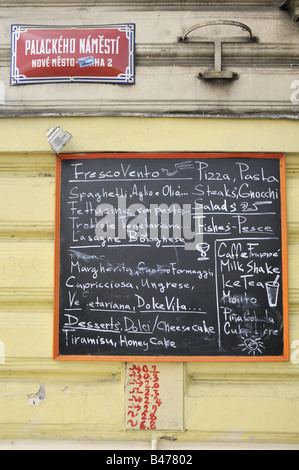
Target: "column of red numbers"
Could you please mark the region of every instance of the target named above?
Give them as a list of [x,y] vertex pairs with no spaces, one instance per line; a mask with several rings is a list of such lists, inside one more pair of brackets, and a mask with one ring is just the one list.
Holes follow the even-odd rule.
[[129,368],[129,388],[130,386],[128,402],[127,424],[136,429],[156,429],[157,414],[158,410],[162,404],[160,393],[159,375],[160,373],[157,369],[156,365],[149,366],[147,365],[134,365]]

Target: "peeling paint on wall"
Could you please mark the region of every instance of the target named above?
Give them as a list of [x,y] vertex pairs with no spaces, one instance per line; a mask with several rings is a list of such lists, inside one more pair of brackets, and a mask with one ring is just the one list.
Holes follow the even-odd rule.
[[44,385],[41,385],[39,390],[38,392],[34,394],[28,395],[29,401],[29,406],[39,406],[41,402],[45,400],[46,396],[46,390]]

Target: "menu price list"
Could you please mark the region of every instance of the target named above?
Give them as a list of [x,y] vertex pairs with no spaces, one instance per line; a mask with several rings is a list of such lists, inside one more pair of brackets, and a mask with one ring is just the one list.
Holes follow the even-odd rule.
[[[60,213],[60,298],[59,302],[60,324],[59,346],[61,355],[132,356],[215,356],[257,357],[282,355],[284,346],[283,301],[282,222],[280,158],[183,158],[90,159],[65,157],[62,161]],[[114,210],[114,220],[107,211],[96,216],[99,204]],[[166,211],[169,223],[167,228],[161,212],[157,218],[157,208]],[[95,229],[103,224],[107,235],[100,237]],[[194,248],[189,232],[196,234]],[[190,228],[183,224],[190,219]]]

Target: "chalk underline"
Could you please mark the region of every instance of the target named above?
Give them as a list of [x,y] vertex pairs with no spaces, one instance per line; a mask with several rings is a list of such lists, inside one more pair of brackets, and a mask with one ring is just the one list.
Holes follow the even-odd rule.
[[69,183],[94,183],[105,182],[103,183],[112,182],[130,182],[151,181],[158,181],[156,182],[163,181],[189,181],[194,179],[192,178],[164,178],[160,179],[156,178],[149,179],[151,178],[141,179],[134,179],[130,178],[132,179],[103,179],[83,180],[69,180]]

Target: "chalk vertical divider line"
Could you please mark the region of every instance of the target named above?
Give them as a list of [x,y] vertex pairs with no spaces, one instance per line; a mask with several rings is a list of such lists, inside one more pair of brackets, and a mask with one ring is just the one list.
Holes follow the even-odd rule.
[[218,340],[219,348],[221,348],[221,343],[220,324],[220,312],[219,301],[218,282],[218,275],[217,256],[217,244],[218,240],[215,241],[215,246],[214,250],[215,254],[215,275],[216,299],[217,311],[218,331]]

